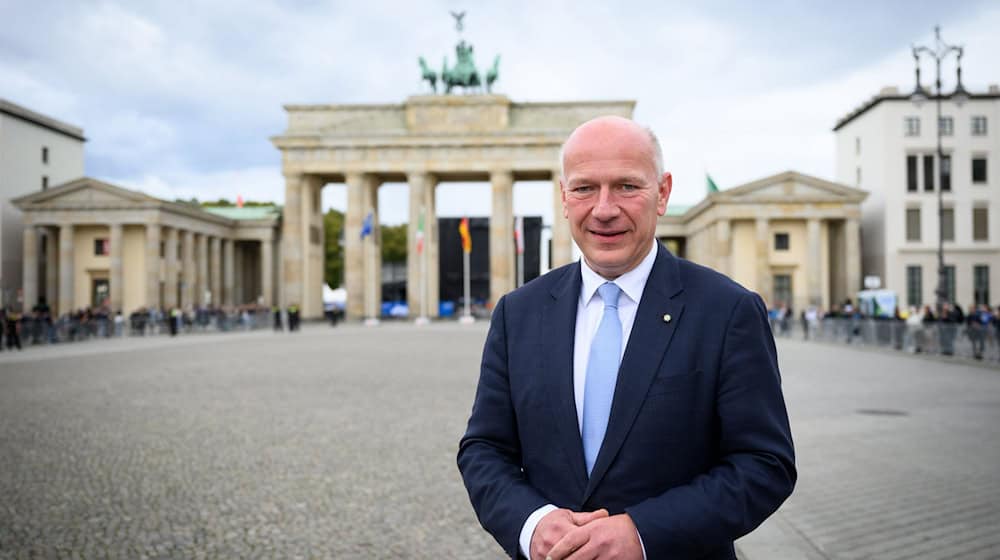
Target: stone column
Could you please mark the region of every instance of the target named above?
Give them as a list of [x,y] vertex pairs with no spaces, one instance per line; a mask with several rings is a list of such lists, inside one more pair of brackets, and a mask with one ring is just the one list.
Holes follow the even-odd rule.
[[22,302],[21,309],[22,313],[29,313],[38,302],[38,272],[39,268],[38,257],[39,242],[37,229],[32,224],[24,227],[23,233],[22,276]]
[[819,218],[809,218],[807,221],[807,248],[808,252],[806,273],[808,296],[808,304],[813,305],[820,306],[823,300],[822,287],[822,277],[823,273],[822,260],[821,237],[821,224]]
[[273,291],[273,248],[271,239],[262,239],[260,243],[261,245],[261,259],[260,264],[262,305],[269,307],[272,305]]
[[365,277],[364,268],[365,262],[360,234],[362,223],[367,212],[364,206],[366,178],[362,173],[351,173],[346,176],[347,190],[347,206],[344,225],[344,282],[347,293],[346,315],[350,319],[362,319],[365,314],[364,281]]
[[513,214],[512,207],[513,176],[510,170],[498,170],[491,173],[492,205],[490,224],[490,304],[495,305],[502,296],[514,288]]
[[770,300],[773,298],[771,282],[770,257],[770,230],[768,218],[756,218],[756,264],[757,276],[756,289],[768,306],[774,305],[776,303]]
[[159,308],[160,304],[160,288],[161,280],[160,276],[161,266],[160,248],[161,240],[161,226],[158,224],[147,224],[145,231],[146,236],[145,253],[145,275],[146,283],[145,305],[148,309]]
[[860,235],[860,224],[858,218],[847,218],[845,226],[845,240],[846,248],[845,253],[846,257],[845,268],[847,293],[847,297],[857,304],[857,295],[861,288],[861,258]]
[[46,284],[45,297],[52,313],[56,313],[58,309],[59,291],[59,260],[58,229],[50,227],[46,229],[45,241],[46,247]]
[[[283,287],[282,301],[284,306],[293,305],[302,305],[306,263],[308,255],[303,249],[304,241],[308,242],[308,237],[303,239],[302,199],[305,195],[304,190],[304,176],[300,174],[285,175],[285,204],[282,217],[282,248],[281,253],[283,261],[282,269]],[[347,209],[350,210],[350,202]]]
[[121,309],[123,304],[124,284],[124,279],[122,262],[123,254],[123,226],[119,223],[113,223],[109,225],[110,233],[109,239],[110,249],[109,283],[110,299],[110,307],[112,314]]
[[194,297],[195,295],[196,273],[194,255],[194,232],[190,230],[184,231],[182,249],[182,269],[183,287],[181,293],[181,307],[186,309],[194,305],[195,301]]
[[[434,317],[438,316],[439,283],[438,239],[436,209],[436,177],[425,172],[415,172],[408,175],[410,190],[410,201],[408,231],[407,294],[410,316],[419,316]],[[424,250],[422,256],[418,257],[416,251],[416,238],[421,215],[424,222]]]
[[197,239],[197,276],[195,300],[197,304],[202,306],[207,305],[206,292],[209,288],[208,275],[208,239],[206,234],[198,234]]
[[165,245],[165,269],[163,305],[167,311],[179,305],[177,296],[178,292],[178,254],[179,232],[177,228],[172,227],[167,230],[167,237]]
[[[427,289],[425,271],[429,272],[428,254],[429,242],[427,226],[430,221],[426,196],[430,179],[428,173],[418,172],[409,173],[407,178],[409,185],[409,205],[407,267],[407,303],[411,317],[429,316],[430,309],[425,307],[427,300],[426,295]],[[423,220],[423,254],[417,255],[417,236],[421,220]]]
[[362,193],[363,199],[364,217],[371,215],[372,233],[363,240],[364,276],[364,284],[363,293],[367,296],[364,315],[368,319],[376,320],[380,317],[381,301],[381,236],[380,232],[377,193],[380,185],[374,176],[366,175],[366,179]]
[[62,224],[59,229],[59,315],[72,312],[75,304],[74,297],[74,229],[72,224]]
[[223,301],[222,284],[222,266],[221,241],[219,237],[213,236],[210,240],[210,262],[211,292],[211,304],[215,307],[221,306]]
[[715,250],[717,271],[730,276],[732,275],[732,253],[731,249],[732,245],[731,222],[728,218],[718,219],[716,226],[716,246]]
[[551,249],[551,267],[556,268],[572,262],[572,239],[569,221],[564,215],[560,179],[561,171],[553,170],[553,215]]
[[235,247],[235,242],[231,239],[226,239],[222,241],[223,262],[223,302],[225,306],[230,307],[234,306],[235,302],[235,279],[234,281],[235,263],[234,255]]

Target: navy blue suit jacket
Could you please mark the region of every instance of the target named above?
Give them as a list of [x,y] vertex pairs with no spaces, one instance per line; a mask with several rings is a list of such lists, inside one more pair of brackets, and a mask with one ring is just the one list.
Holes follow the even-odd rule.
[[782,393],[775,347],[762,299],[719,273],[678,258],[661,246],[646,284],[620,368],[606,435],[591,476],[587,476],[574,399],[573,350],[581,277],[579,262],[554,270],[502,298],[495,307],[483,354],[479,383],[467,431],[460,443],[458,465],[480,523],[512,557],[518,556],[518,537],[524,522],[533,511],[547,503],[581,512],[607,508],[612,515],[628,512],[639,531],[649,560],[664,558],[735,559],[733,541],[756,527],[790,495],[796,478],[792,440]]

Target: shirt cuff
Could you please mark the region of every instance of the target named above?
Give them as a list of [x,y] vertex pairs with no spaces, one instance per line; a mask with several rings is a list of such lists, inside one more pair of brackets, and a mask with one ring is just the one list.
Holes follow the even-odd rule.
[[546,514],[559,508],[551,504],[547,504],[534,511],[526,520],[520,533],[519,539],[520,551],[526,558],[530,559],[530,546],[534,531],[537,525]]

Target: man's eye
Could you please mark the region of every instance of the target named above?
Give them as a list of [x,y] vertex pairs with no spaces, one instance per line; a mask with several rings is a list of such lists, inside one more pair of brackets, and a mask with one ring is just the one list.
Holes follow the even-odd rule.
[[594,191],[594,187],[590,185],[582,185],[572,188],[573,192],[577,194],[586,194]]
[[624,192],[631,192],[639,190],[639,188],[637,185],[629,184],[623,184],[622,183],[621,188]]

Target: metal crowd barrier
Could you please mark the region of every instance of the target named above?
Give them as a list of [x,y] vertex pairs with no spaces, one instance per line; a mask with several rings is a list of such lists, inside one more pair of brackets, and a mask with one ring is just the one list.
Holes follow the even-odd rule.
[[[96,339],[124,337],[166,336],[170,334],[170,316],[160,313],[124,315],[118,322],[113,316],[97,315],[86,318],[65,316],[49,321],[33,317],[23,317],[20,321],[20,337],[22,345],[33,345],[54,344]],[[272,312],[266,309],[253,310],[224,312],[217,310],[201,310],[194,313],[183,314],[178,320],[178,335],[197,332],[217,332],[245,331],[272,328]]]
[[792,337],[861,346],[881,347],[914,353],[951,356],[974,359],[979,355],[984,360],[1000,361],[1000,331],[993,325],[969,325],[965,323],[943,323],[937,322],[913,325],[901,320],[863,318],[830,317],[805,323],[800,319],[784,321],[771,321],[775,337]]

